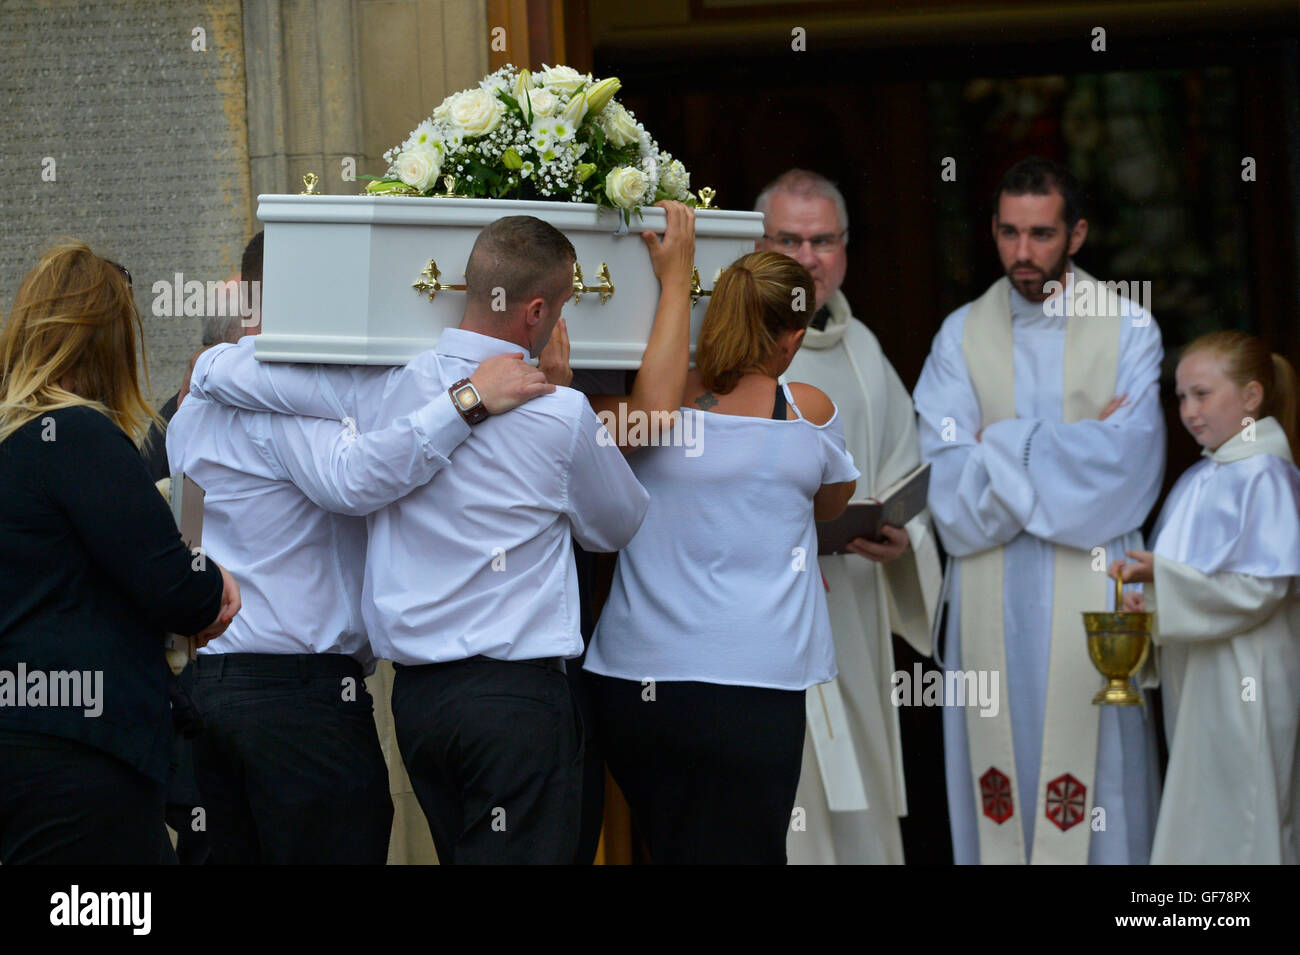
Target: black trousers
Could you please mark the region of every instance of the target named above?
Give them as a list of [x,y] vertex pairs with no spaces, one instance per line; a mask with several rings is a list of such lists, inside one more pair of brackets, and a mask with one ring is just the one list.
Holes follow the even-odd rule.
[[428,821],[441,864],[572,864],[578,843],[584,747],[580,720],[558,660],[500,661],[479,656],[449,663],[395,667],[392,705],[397,741],[411,782]]
[[193,742],[195,771],[207,824],[213,864],[385,864],[393,814],[387,771],[374,722],[372,700],[364,686],[361,666],[351,657],[332,654],[305,655],[225,654],[199,656],[194,698],[205,727]]
[[177,860],[164,825],[165,785],[144,775],[117,758],[79,741],[34,733],[0,730],[0,862],[4,865],[29,864],[84,865],[129,864],[175,864]]
[[650,684],[606,677],[588,672],[584,675],[609,769],[628,800],[636,825],[644,833],[654,864],[785,864],[785,846],[799,777],[805,729],[805,692],[693,682],[661,682]]

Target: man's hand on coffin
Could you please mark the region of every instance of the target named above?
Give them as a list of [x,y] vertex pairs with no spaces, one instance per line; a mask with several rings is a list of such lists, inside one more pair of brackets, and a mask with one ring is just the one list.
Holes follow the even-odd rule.
[[547,376],[538,368],[524,362],[522,351],[492,357],[482,362],[469,379],[474,386],[488,412],[493,415],[505,413],[532,399],[555,391],[555,386],[547,381]]
[[210,626],[194,636],[196,647],[201,647],[222,634],[237,615],[242,606],[239,585],[226,569],[218,565],[223,581],[223,592],[218,616]]
[[654,232],[643,232],[642,237],[649,252],[654,272],[662,288],[677,286],[688,287],[691,280],[694,263],[695,238],[694,211],[682,203],[664,200],[654,204],[665,209],[667,225],[662,241]]
[[905,552],[909,543],[909,537],[906,529],[885,524],[881,526],[882,541],[872,541],[865,538],[856,538],[847,545],[848,550],[859,555],[878,562],[883,563],[895,560]]
[[570,344],[565,319],[561,317],[554,328],[546,346],[539,357],[539,369],[544,375],[546,380],[554,385],[568,387],[573,379],[573,373],[569,363],[570,355]]

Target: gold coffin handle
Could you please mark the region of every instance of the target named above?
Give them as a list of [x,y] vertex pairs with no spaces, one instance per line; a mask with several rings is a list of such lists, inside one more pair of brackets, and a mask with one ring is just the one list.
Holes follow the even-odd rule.
[[607,264],[602,261],[597,272],[598,285],[592,286],[585,285],[581,267],[575,259],[573,270],[573,298],[576,303],[581,302],[582,296],[587,293],[599,293],[601,305],[606,304],[615,291]]
[[424,270],[420,274],[420,278],[411,286],[420,294],[427,294],[430,301],[434,301],[437,292],[450,290],[465,291],[467,287],[465,284],[444,284],[439,281],[441,273],[432,257]]
[[691,302],[692,308],[696,305],[701,297],[711,296],[713,293],[713,289],[706,289],[702,288],[700,276],[697,266],[693,266],[692,279],[690,288]]

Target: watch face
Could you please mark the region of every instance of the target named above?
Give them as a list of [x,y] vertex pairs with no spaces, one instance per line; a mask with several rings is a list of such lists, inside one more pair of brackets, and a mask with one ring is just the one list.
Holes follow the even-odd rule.
[[470,386],[465,386],[455,392],[455,398],[459,407],[463,410],[469,410],[475,406],[479,401],[479,397],[474,389]]

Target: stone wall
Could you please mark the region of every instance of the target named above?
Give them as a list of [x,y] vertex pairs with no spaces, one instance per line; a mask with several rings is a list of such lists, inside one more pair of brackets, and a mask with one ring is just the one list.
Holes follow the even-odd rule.
[[67,234],[84,240],[96,251],[125,265],[133,275],[136,301],[143,317],[155,406],[161,404],[179,385],[188,357],[201,341],[201,318],[154,315],[154,282],[172,282],[176,273],[204,282],[226,279],[238,271],[241,252],[251,232],[249,172],[245,114],[244,45],[240,0],[197,2],[89,2],[0,0],[0,211],[5,241],[0,245],[0,308],[6,315],[23,276],[53,239]]
[[487,27],[483,0],[245,0],[244,9],[248,87],[248,118],[253,194],[300,192],[303,173],[319,175],[319,193],[354,194],[365,184],[347,176],[380,175],[386,170],[381,154],[401,141],[448,93],[474,85],[488,70]]
[[73,235],[131,270],[142,316],[155,406],[174,393],[201,338],[201,317],[157,314],[155,282],[183,279],[216,283],[237,273],[243,245],[258,228],[255,197],[262,192],[299,192],[303,172],[318,173],[321,192],[351,194],[363,184],[345,179],[345,172],[382,174],[382,152],[396,144],[450,92],[473,85],[489,70],[485,0],[85,0],[0,0],[0,219],[6,240],[0,247],[0,310],[6,313],[25,272],[58,236]]

